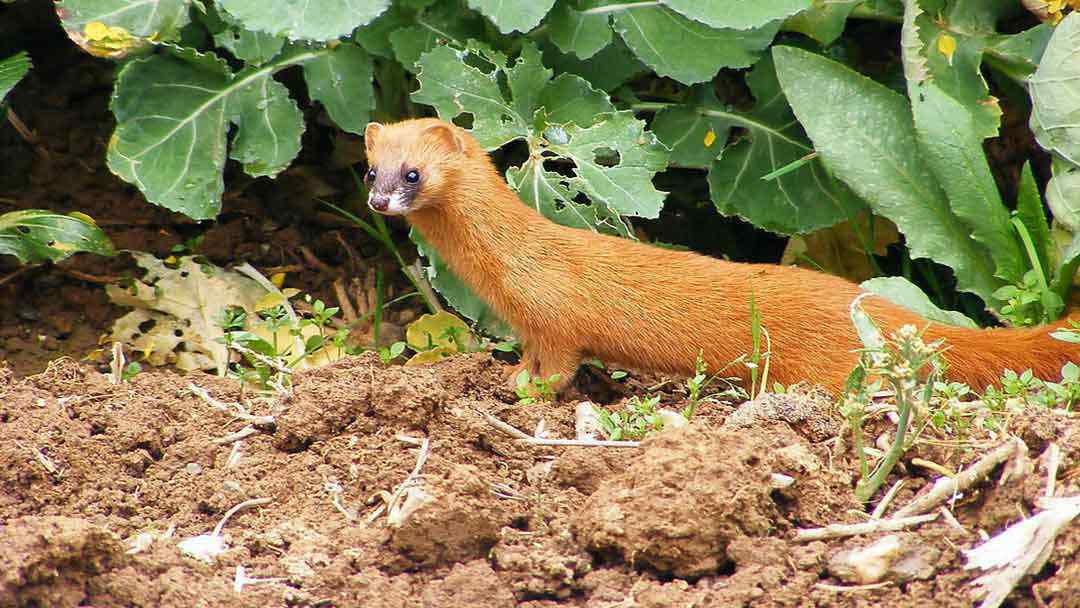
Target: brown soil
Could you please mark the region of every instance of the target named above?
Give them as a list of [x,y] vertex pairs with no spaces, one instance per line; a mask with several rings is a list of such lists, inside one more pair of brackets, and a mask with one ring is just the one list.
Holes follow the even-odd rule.
[[[864,508],[852,501],[853,466],[839,426],[815,395],[777,398],[752,412],[709,404],[687,429],[663,432],[636,449],[530,447],[498,431],[481,416],[484,411],[530,433],[541,421],[553,437],[573,437],[573,403],[518,406],[501,384],[507,366],[479,353],[427,367],[384,366],[371,354],[299,374],[291,398],[259,402],[241,394],[236,382],[202,374],[182,376],[166,371],[143,372],[121,386],[71,359],[56,360],[44,373],[16,381],[8,370],[0,383],[0,522],[0,606],[461,606],[972,606],[961,551],[979,540],[938,520],[898,536],[918,566],[874,589],[839,591],[818,584],[847,585],[829,561],[846,549],[862,547],[884,535],[797,544],[793,529],[864,520]],[[1016,477],[999,487],[999,473],[957,502],[953,512],[966,529],[993,532],[1031,512],[1044,483],[1040,472]],[[1042,573],[1020,585],[1011,598],[1013,606],[1078,606],[1080,525],[1063,533]],[[1058,494],[1077,493],[1080,420],[1046,415],[1033,417],[1047,434],[1025,432],[1033,442],[1055,440],[1064,448]],[[431,442],[418,487],[430,498],[398,526],[389,525],[380,492],[394,492],[416,466],[417,448],[400,436]],[[223,401],[245,400],[252,414],[274,414],[277,423],[238,443],[214,441],[245,425],[185,390],[191,382]],[[228,549],[209,564],[181,554],[178,541],[210,532],[228,509],[253,497],[272,502],[238,512],[222,530]],[[927,482],[914,467],[902,504]],[[233,589],[240,566],[249,577],[276,579]],[[769,478],[777,472],[795,478],[792,486],[773,490]],[[332,502],[335,484],[348,519]]]

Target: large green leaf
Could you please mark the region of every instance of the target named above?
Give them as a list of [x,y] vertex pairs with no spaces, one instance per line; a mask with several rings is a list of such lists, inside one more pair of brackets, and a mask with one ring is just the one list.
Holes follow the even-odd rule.
[[417,63],[420,88],[412,95],[415,101],[433,106],[442,119],[450,120],[466,112],[473,116],[472,134],[487,149],[497,148],[515,139],[524,137],[529,131],[528,117],[521,115],[504,97],[497,79],[464,61],[470,51],[462,51],[441,45],[424,54]]
[[[974,239],[986,246],[995,263],[995,275],[1009,283],[1019,282],[1027,269],[1024,255],[990,170],[982,144],[983,140],[997,134],[996,120],[989,117],[1001,115],[994,99],[984,97],[985,104],[965,104],[953,97],[930,78],[930,69],[911,69],[915,66],[931,64],[924,53],[941,53],[940,48],[928,51],[924,45],[912,42],[920,38],[918,29],[922,20],[916,3],[911,1],[905,16],[902,35],[905,43],[902,47],[907,79],[918,143],[930,167],[947,194],[952,211],[967,224]],[[992,106],[996,110],[987,115],[986,105]]]
[[997,61],[997,67],[1005,70],[1012,76],[1018,80],[1027,78],[1035,71],[1039,64],[1054,30],[1050,25],[1044,23],[1015,34],[1010,35],[992,36],[988,38],[989,46],[985,49],[985,53]]
[[793,111],[805,128],[827,167],[869,203],[875,212],[893,221],[905,235],[912,258],[929,258],[953,268],[959,290],[973,292],[990,304],[991,295],[1001,283],[994,278],[994,264],[988,253],[972,239],[966,226],[950,209],[944,193],[934,176],[919,155],[910,106],[902,96],[838,63],[813,53],[792,47],[778,46],[773,49],[779,80]]
[[227,136],[230,121],[238,127],[232,155],[253,175],[275,175],[287,166],[299,150],[303,119],[282,85],[271,78],[274,72],[288,66],[303,64],[336,52],[330,49],[305,49],[299,47],[286,52],[274,62],[232,74],[225,62],[214,56],[187,49],[168,48],[169,52],[128,62],[119,73],[111,103],[117,126],[107,151],[108,167],[122,178],[138,186],[149,201],[197,219],[213,218],[220,209]]
[[1046,193],[1047,203],[1054,216],[1055,221],[1061,224],[1074,233],[1080,233],[1080,167],[1060,158],[1054,158],[1052,164],[1053,176],[1047,185]]
[[725,117],[709,115],[709,110],[722,107],[711,87],[707,85],[697,85],[689,91],[689,99],[683,103],[666,107],[657,113],[651,126],[654,133],[671,151],[670,162],[690,167],[699,166],[707,166],[720,155],[727,141],[733,120]]
[[1057,27],[1049,42],[1038,68],[1029,81],[1030,91],[1033,103],[1030,124],[1037,140],[1042,147],[1069,160],[1072,164],[1080,164],[1080,80],[1080,13],[1074,12],[1066,16]]
[[242,23],[247,29],[264,32],[277,36],[285,36],[292,40],[301,39],[320,41],[332,40],[350,33],[357,27],[369,23],[389,7],[392,0],[306,0],[302,2],[294,0],[287,1],[245,0],[216,0],[219,6]]
[[441,44],[453,43],[462,48],[470,38],[480,38],[484,31],[484,20],[478,14],[465,8],[458,0],[440,0],[429,7],[425,8],[411,17],[403,17],[404,23],[389,32],[389,40],[397,60],[408,69],[415,71],[414,66],[423,54]]
[[688,85],[709,80],[723,67],[740,68],[752,65],[772,40],[781,25],[780,20],[751,30],[717,29],[686,18],[663,6],[643,5],[614,13],[614,28],[639,58],[661,76],[668,76]]
[[926,294],[915,285],[903,277],[878,277],[862,282],[860,287],[883,297],[891,302],[910,310],[929,320],[950,325],[975,329],[979,327],[976,322],[959,312],[942,310],[934,304]]
[[216,44],[229,50],[234,56],[248,64],[258,65],[273,59],[284,47],[286,41],[284,37],[246,29],[234,18],[211,5],[201,17]]
[[788,18],[784,23],[784,30],[800,32],[814,39],[823,45],[828,45],[835,41],[843,32],[847,19],[857,6],[864,4],[863,0],[831,0],[813,2],[812,7]]
[[550,43],[541,45],[545,64],[550,66],[558,73],[571,73],[582,77],[594,88],[603,91],[613,91],[636,76],[651,71],[633,53],[620,38],[615,38],[612,42],[587,60],[582,60],[573,54],[560,52],[556,46]]
[[721,213],[739,216],[762,228],[783,234],[804,233],[831,225],[858,212],[864,205],[847,186],[829,174],[818,159],[768,181],[761,179],[766,175],[800,159],[814,151],[791,111],[777,80],[772,58],[766,57],[759,62],[746,78],[756,101],[754,108],[745,113],[718,106],[701,108],[710,116],[727,120],[746,129],[748,136],[724,149],[722,156],[711,164],[708,178],[712,200]]
[[132,36],[143,38],[155,37],[160,40],[170,40],[178,33],[179,29],[188,23],[191,0],[60,0],[56,6],[63,27],[72,35],[80,35],[88,24],[98,22],[107,26],[123,28]]
[[311,98],[321,103],[334,123],[343,130],[362,135],[374,105],[373,70],[371,59],[362,48],[354,44],[343,43],[332,47],[328,52],[303,64],[303,71]]
[[1029,163],[1025,163],[1022,171],[1018,189],[1016,215],[1024,226],[1034,246],[1041,267],[1044,273],[1050,273],[1049,261],[1051,242],[1050,231],[1042,200]]
[[1080,264],[1080,233],[1076,233],[1069,244],[1061,253],[1058,267],[1054,273],[1051,288],[1064,301],[1068,301],[1068,293],[1072,286],[1075,275]]
[[811,7],[812,0],[772,0],[764,2],[757,0],[659,0],[665,5],[687,17],[715,28],[726,28],[743,30],[761,27],[774,21],[782,20]]
[[0,103],[3,102],[7,95],[29,70],[31,66],[31,62],[26,52],[21,52],[8,57],[0,62]]
[[523,2],[516,2],[505,0],[467,0],[469,6],[487,16],[498,28],[504,35],[515,31],[526,32],[537,26],[554,4],[555,0],[530,0]]
[[600,0],[591,0],[585,3],[575,3],[571,0],[559,0],[546,19],[549,39],[565,53],[572,53],[582,59],[590,58],[610,43],[612,38],[609,14],[585,14],[580,8],[597,6]]
[[76,252],[89,252],[107,256],[113,256],[115,251],[111,242],[92,219],[80,213],[64,215],[40,209],[31,209],[11,212],[0,215],[0,254],[14,255],[21,263],[36,263],[61,260]]

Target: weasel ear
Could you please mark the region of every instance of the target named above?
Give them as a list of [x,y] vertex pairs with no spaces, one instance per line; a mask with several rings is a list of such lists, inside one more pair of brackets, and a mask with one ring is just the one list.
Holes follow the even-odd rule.
[[457,127],[449,124],[436,124],[426,128],[423,133],[423,137],[430,138],[436,141],[448,151],[458,153],[464,152],[465,148],[465,141],[463,135]]
[[383,128],[383,124],[376,122],[369,122],[365,129],[364,136],[366,152],[370,153],[374,146],[375,141]]

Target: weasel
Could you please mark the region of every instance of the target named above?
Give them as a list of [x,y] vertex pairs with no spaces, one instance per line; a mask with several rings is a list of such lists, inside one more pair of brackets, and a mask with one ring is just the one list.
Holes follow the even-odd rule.
[[[370,123],[365,130],[370,208],[379,213],[403,216],[439,253],[454,273],[514,329],[524,349],[520,368],[544,378],[559,375],[555,389],[566,388],[584,359],[593,357],[626,368],[690,375],[700,351],[710,370],[718,370],[752,349],[749,304],[752,293],[771,340],[770,379],[786,385],[807,379],[838,393],[857,361],[861,344],[849,318],[849,304],[865,290],[845,279],[797,267],[729,262],[690,252],[665,249],[626,239],[555,224],[519,199],[502,178],[486,153],[467,131],[441,120],[425,118],[390,124]],[[946,339],[950,378],[980,389],[996,382],[1004,368],[1028,369],[1045,378],[1055,378],[1076,347],[1048,336],[1054,327],[971,329],[934,323],[880,297],[869,297],[862,305],[885,332],[909,323],[926,328],[926,339]],[[739,364],[728,371],[745,379],[749,371]]]

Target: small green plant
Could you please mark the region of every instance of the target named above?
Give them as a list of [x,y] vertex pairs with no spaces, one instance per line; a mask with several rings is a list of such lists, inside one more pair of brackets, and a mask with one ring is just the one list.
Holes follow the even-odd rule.
[[523,369],[517,375],[515,379],[515,392],[519,399],[518,405],[526,405],[554,400],[556,396],[553,387],[561,378],[560,374],[555,374],[545,379],[538,376],[531,376],[528,371]]
[[388,364],[399,357],[405,352],[407,345],[404,341],[397,341],[386,347],[380,347],[378,351],[380,358],[384,364]]
[[[860,477],[855,490],[856,499],[867,502],[883,483],[909,445],[908,434],[910,422],[915,411],[928,411],[937,378],[941,375],[944,365],[941,355],[944,349],[941,341],[926,343],[914,325],[905,325],[885,339],[856,301],[851,308],[852,319],[865,347],[861,352],[859,364],[849,377],[847,390],[840,409],[852,430],[860,469]],[[884,384],[893,389],[899,417],[892,446],[871,472],[864,448],[862,428],[871,394],[877,391]]]
[[593,406],[602,431],[607,438],[612,441],[639,440],[652,433],[664,429],[664,423],[658,411],[660,396],[652,396],[644,398],[633,396],[627,402],[623,412],[611,412],[605,409]]
[[756,299],[751,292],[750,299],[750,313],[751,335],[753,349],[746,367],[750,369],[751,384],[749,396],[754,398],[765,392],[768,383],[771,349],[771,342],[768,332],[763,325],[761,313],[756,304]]
[[343,329],[331,332],[332,319],[339,313],[339,308],[327,306],[320,300],[305,296],[305,300],[310,304],[310,312],[303,316],[297,316],[286,302],[258,311],[253,320],[243,308],[231,307],[224,310],[218,322],[225,334],[218,341],[241,355],[241,361],[230,364],[230,374],[244,382],[253,384],[263,391],[283,390],[290,385],[292,372],[306,362],[311,363],[315,357],[329,355],[332,348],[339,354],[343,352],[347,331]]
[[122,382],[127,382],[129,381],[142,371],[142,367],[140,363],[135,361],[132,361],[125,365],[121,373],[121,378]]
[[1001,379],[1001,388],[989,386],[981,398],[992,410],[1005,411],[1010,403],[1020,405],[1031,405],[1049,408],[1060,408],[1070,411],[1074,405],[1080,401],[1080,367],[1070,361],[1061,368],[1061,382],[1053,382],[1035,377],[1030,369],[1019,373],[1006,369]]
[[1050,289],[1039,271],[1034,269],[1026,272],[1021,281],[1014,285],[1007,285],[994,292],[994,297],[1006,303],[999,309],[1003,318],[1016,326],[1032,326],[1052,321],[1057,318],[1064,306],[1062,299],[1057,293]]

